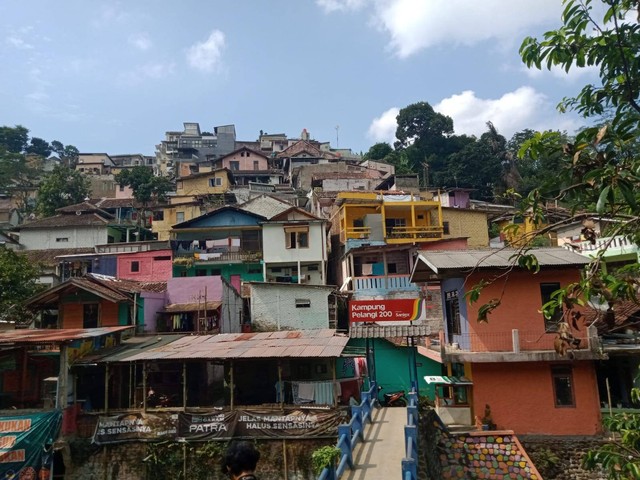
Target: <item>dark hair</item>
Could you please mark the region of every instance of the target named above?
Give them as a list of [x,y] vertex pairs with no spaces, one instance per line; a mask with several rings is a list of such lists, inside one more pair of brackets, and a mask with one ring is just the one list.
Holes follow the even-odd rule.
[[260,453],[251,442],[234,442],[229,445],[222,459],[221,466],[222,472],[226,474],[230,473],[234,475],[238,475],[244,471],[249,471],[253,472],[255,470],[260,457]]

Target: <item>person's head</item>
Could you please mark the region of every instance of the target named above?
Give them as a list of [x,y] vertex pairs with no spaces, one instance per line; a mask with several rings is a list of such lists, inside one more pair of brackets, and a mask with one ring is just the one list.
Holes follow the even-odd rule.
[[229,475],[234,478],[242,474],[254,473],[260,457],[260,454],[252,443],[248,442],[233,442],[228,447],[222,459],[222,472]]

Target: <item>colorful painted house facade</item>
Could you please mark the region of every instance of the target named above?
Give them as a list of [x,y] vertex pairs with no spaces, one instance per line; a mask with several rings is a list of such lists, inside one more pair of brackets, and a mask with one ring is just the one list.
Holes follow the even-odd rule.
[[[553,291],[579,279],[580,270],[588,261],[584,257],[561,248],[542,248],[529,251],[538,259],[540,271],[535,273],[515,267],[511,271],[513,250],[474,250],[455,252],[421,252],[411,278],[418,283],[440,281],[444,317],[444,323],[439,346],[434,348],[454,379],[444,389],[440,404],[442,413],[450,423],[473,423],[476,416],[482,419],[488,407],[496,427],[514,430],[518,434],[593,435],[600,432],[600,411],[594,360],[599,358],[597,335],[592,327],[583,326],[579,331],[566,323],[560,314],[546,320],[541,311],[542,305],[548,302]],[[564,356],[556,351],[558,331],[565,328],[572,347]],[[500,299],[500,306],[492,311],[487,322],[478,322],[481,306],[494,299]],[[494,278],[482,291],[479,301],[470,304],[465,296],[471,287]],[[455,387],[456,378],[463,378],[465,385]]]

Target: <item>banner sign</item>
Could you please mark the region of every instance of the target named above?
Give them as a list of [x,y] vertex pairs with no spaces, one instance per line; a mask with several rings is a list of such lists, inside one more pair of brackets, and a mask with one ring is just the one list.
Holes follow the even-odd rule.
[[349,302],[349,313],[350,323],[365,322],[405,322],[423,320],[427,319],[426,311],[428,307],[425,299],[393,299],[389,300],[353,300]]
[[133,441],[150,442],[171,440],[175,439],[177,430],[177,414],[165,413],[152,414],[139,412],[139,413],[126,414],[114,416],[100,416],[94,433],[93,442],[98,445],[102,445]]
[[0,418],[0,479],[26,479],[49,478],[52,465],[53,453],[52,446],[58,435],[62,421],[62,413],[58,411],[54,411],[12,416],[4,416]]
[[231,412],[214,412],[210,414],[195,414],[179,413],[179,419],[178,436],[188,441],[205,441],[215,439],[248,438],[310,438],[335,437],[338,425],[347,420],[345,415],[339,411],[291,410],[282,411],[262,410],[250,409],[252,410],[235,410]]

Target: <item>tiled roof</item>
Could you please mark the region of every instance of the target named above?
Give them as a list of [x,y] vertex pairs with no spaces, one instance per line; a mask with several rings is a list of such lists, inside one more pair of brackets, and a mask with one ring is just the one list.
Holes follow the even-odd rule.
[[637,330],[640,326],[640,305],[631,301],[623,301],[615,304],[612,308],[614,317],[611,320],[604,309],[590,309],[584,312],[584,324],[589,325],[594,324],[598,330],[599,335],[614,333],[622,333],[627,327],[635,327]]
[[117,279],[114,277],[96,274],[88,274],[87,277],[93,281],[101,284],[109,288],[115,289],[122,292],[130,293],[151,292],[160,293],[166,291],[167,287],[167,281],[140,281],[125,279]]
[[[191,312],[195,312],[201,310],[205,310],[205,306],[204,302],[200,303],[192,303],[170,304],[165,307],[164,312],[171,313]],[[218,308],[223,303],[219,301],[207,301],[206,304],[206,310],[214,310]]]
[[[92,213],[84,213],[80,215],[65,213],[45,218],[21,225],[19,230],[41,228],[69,227],[74,226],[104,226],[111,222],[111,218],[105,218],[102,214]],[[105,214],[110,217],[112,215]]]
[[65,213],[77,214],[77,212],[86,213],[97,213],[102,216],[106,218],[113,218],[113,215],[103,210],[96,205],[85,201],[78,204],[71,205],[63,207],[56,209],[56,212]]
[[252,199],[238,206],[241,209],[248,212],[256,214],[269,219],[292,208],[294,206],[287,202],[265,194],[261,196]]
[[320,330],[286,331],[190,336],[180,338],[174,342],[128,357],[122,361],[157,360],[212,359],[255,358],[332,358],[339,357],[350,339],[344,335],[336,334],[335,330],[324,329]]
[[59,262],[57,257],[66,255],[85,254],[90,254],[95,252],[94,248],[68,248],[66,249],[33,250],[21,251],[16,251],[17,254],[23,255],[29,259],[31,263],[52,267],[57,266]]

